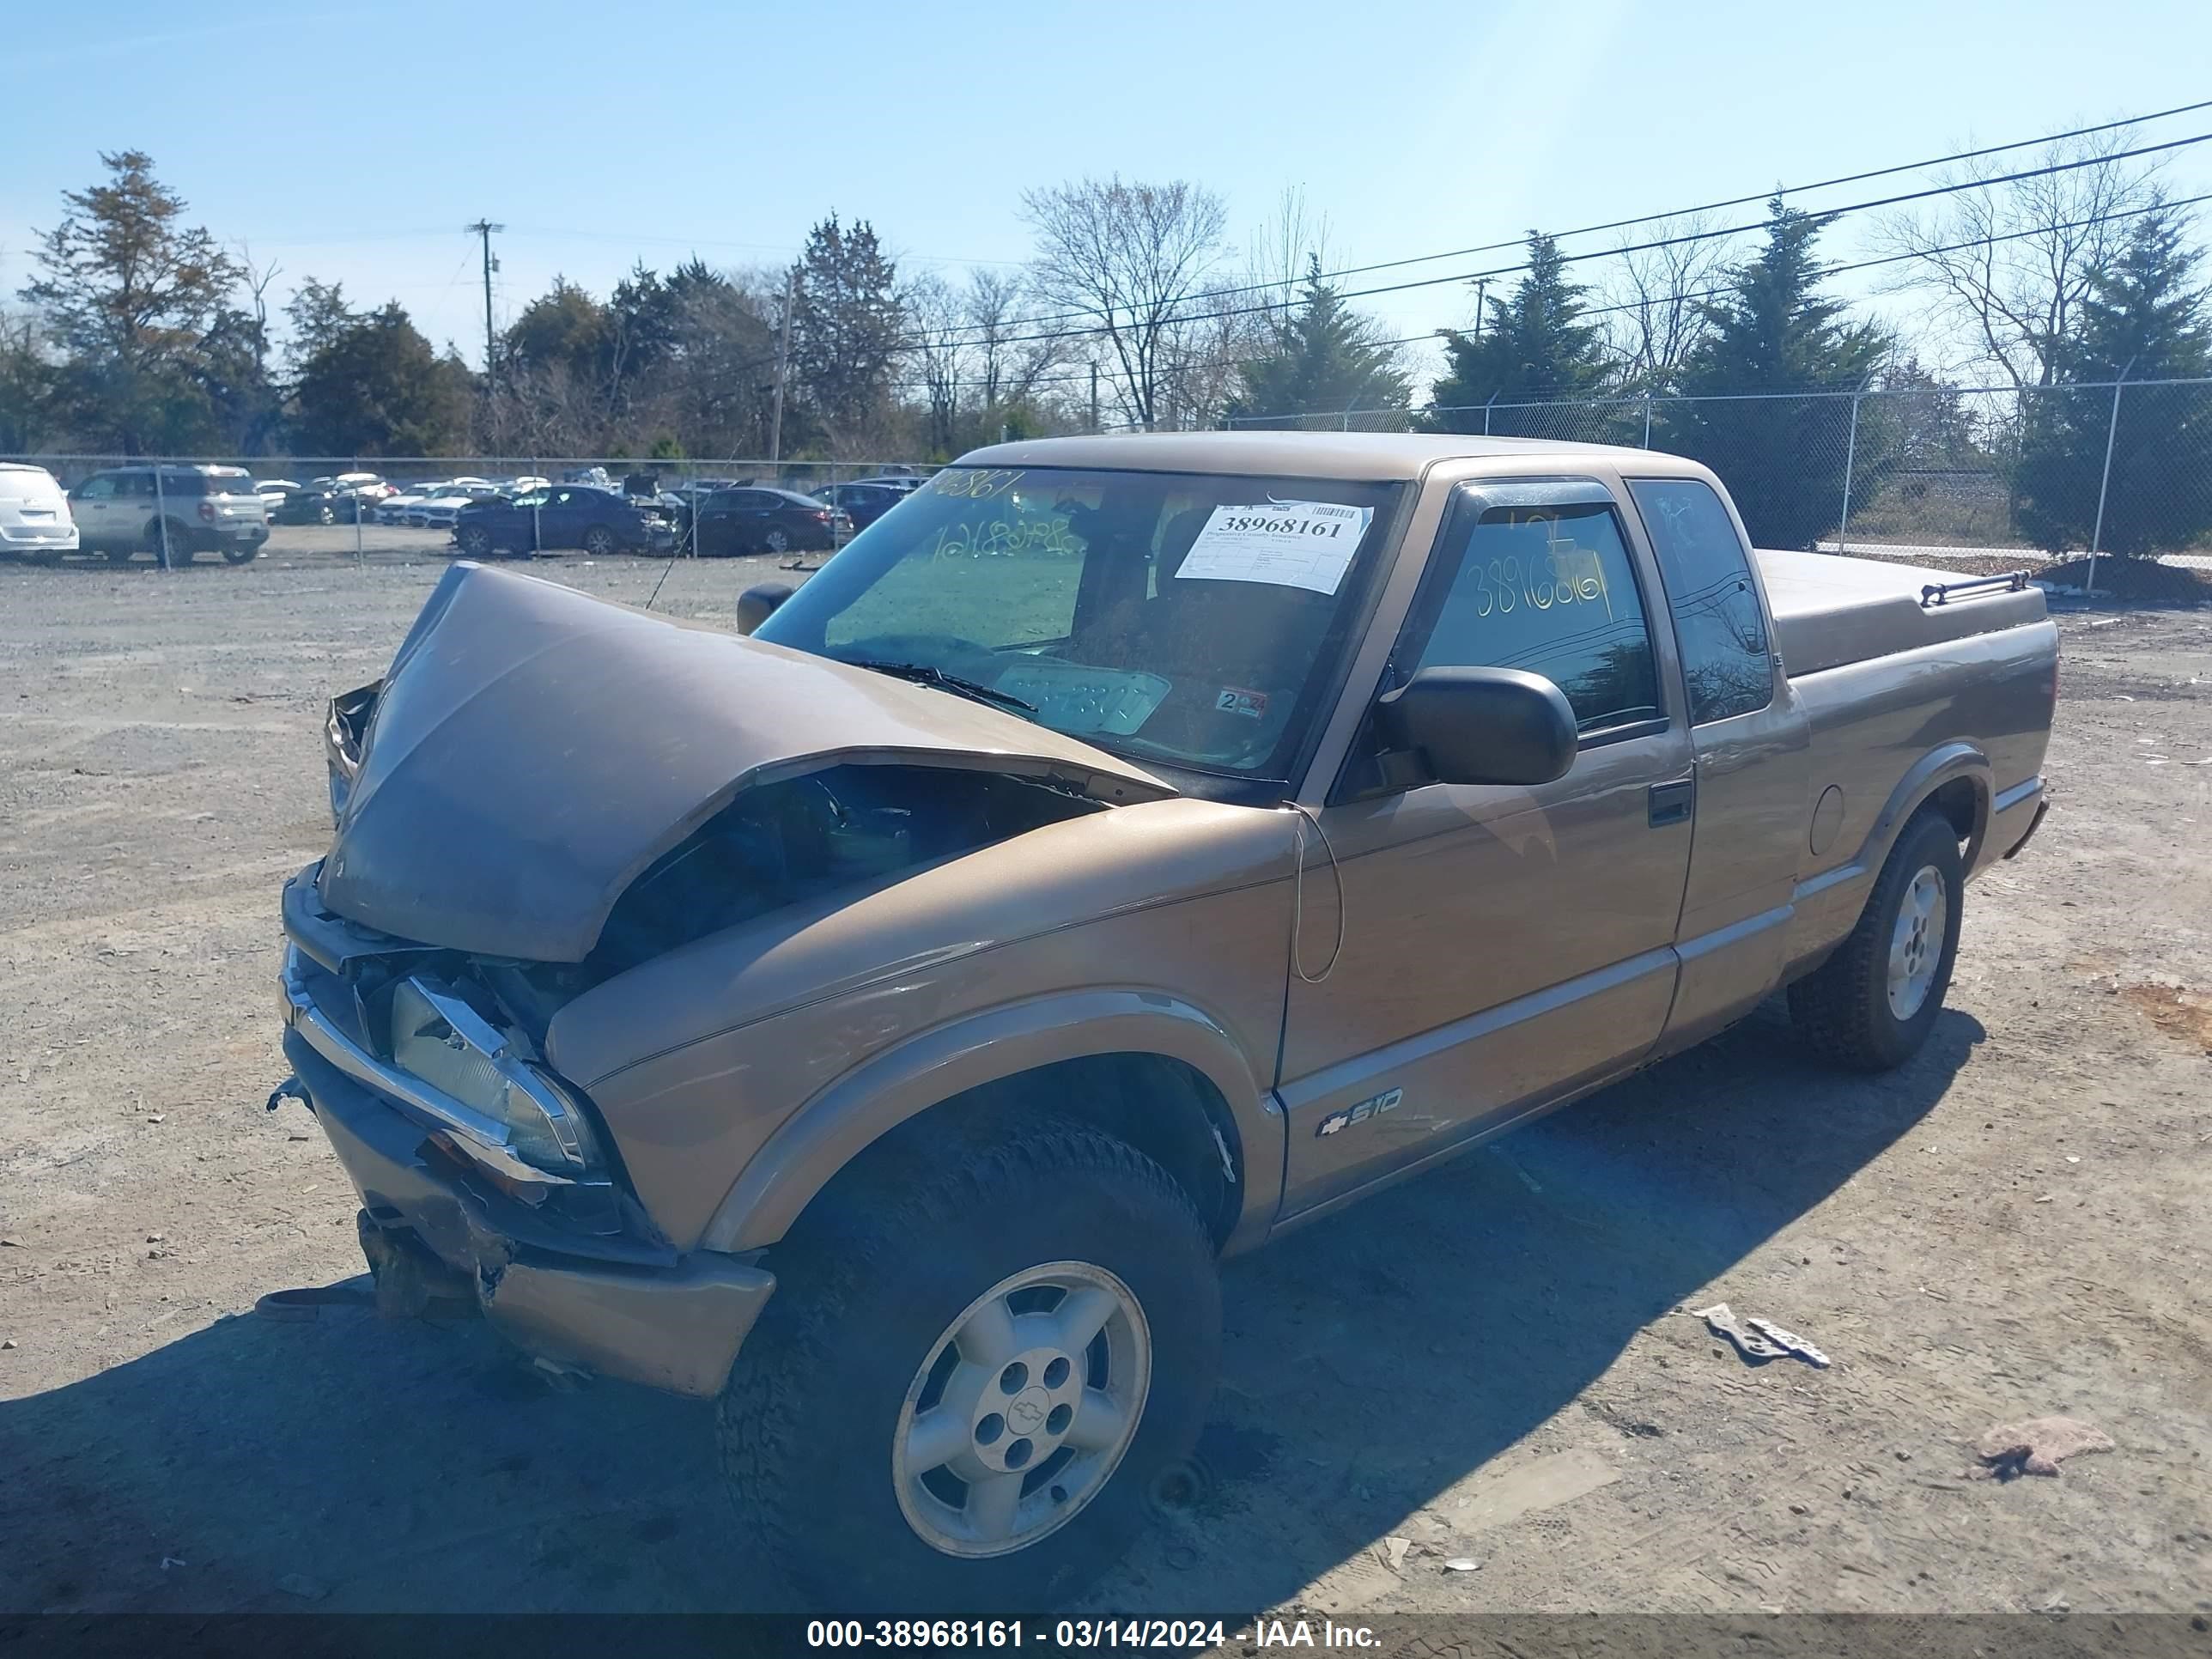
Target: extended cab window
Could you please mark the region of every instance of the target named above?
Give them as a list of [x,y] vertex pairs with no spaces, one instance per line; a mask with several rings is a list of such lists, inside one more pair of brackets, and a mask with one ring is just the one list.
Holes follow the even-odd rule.
[[1652,542],[1674,623],[1694,725],[1759,711],[1772,700],[1772,672],[1764,617],[1750,577],[1747,556],[1724,505],[1711,487],[1697,479],[1629,480],[1629,489]]
[[1399,662],[1401,682],[1420,668],[1440,665],[1512,667],[1542,674],[1559,686],[1573,708],[1579,730],[1587,736],[1662,716],[1652,644],[1632,565],[1612,509],[1599,504],[1494,507],[1466,531],[1462,546],[1438,550],[1455,568],[1419,658]]

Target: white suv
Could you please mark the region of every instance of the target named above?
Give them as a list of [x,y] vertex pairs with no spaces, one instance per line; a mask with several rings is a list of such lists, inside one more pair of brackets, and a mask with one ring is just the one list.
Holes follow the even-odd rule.
[[52,474],[40,466],[0,462],[0,550],[38,562],[51,562],[79,548],[79,534],[64,494]]

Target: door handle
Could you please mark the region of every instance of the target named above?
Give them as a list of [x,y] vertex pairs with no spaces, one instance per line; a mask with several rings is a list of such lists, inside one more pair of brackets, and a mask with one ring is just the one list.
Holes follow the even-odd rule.
[[1671,782],[1650,786],[1648,795],[1648,823],[1650,827],[1659,828],[1688,821],[1692,815],[1694,791],[1694,780],[1686,779]]

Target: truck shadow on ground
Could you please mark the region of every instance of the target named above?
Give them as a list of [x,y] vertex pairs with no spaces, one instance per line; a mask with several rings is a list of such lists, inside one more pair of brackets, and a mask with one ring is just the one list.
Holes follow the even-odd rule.
[[[1253,1608],[1282,1602],[1574,1401],[1639,1332],[1704,1288],[1877,1158],[1936,1105],[1984,1032],[1970,1016],[1947,1012],[1916,1062],[1887,1079],[1844,1079],[1808,1064],[1778,1018],[1766,1012],[1722,1038],[1231,1267],[1224,1389],[1190,1492],[1092,1601],[1122,1611]],[[769,1610],[788,1607],[791,1593],[759,1565],[714,1471],[709,1407],[615,1385],[552,1394],[507,1358],[480,1324],[446,1331],[333,1310],[311,1323],[232,1317],[81,1382],[0,1407],[0,1610]]]

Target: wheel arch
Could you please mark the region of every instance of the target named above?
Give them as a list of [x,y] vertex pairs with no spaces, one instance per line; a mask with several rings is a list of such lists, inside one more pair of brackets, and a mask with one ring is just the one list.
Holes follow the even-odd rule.
[[781,1239],[808,1206],[861,1154],[888,1138],[943,1128],[1042,1095],[1055,1114],[1088,1122],[1127,1140],[1164,1167],[1189,1193],[1220,1248],[1243,1242],[1272,1217],[1281,1191],[1279,1124],[1237,1042],[1215,1018],[1186,1000],[1146,990],[1093,989],[1008,1004],[925,1032],[858,1066],[823,1089],[776,1130],[746,1164],[703,1231],[702,1248],[732,1253],[763,1249]]
[[1994,793],[1993,771],[1987,757],[1972,742],[1957,740],[1937,746],[1909,768],[1887,799],[1854,863],[1870,873],[1879,871],[1905,824],[1924,806],[1934,805],[1950,824],[1961,844],[1966,867],[1972,869],[1990,823]]

